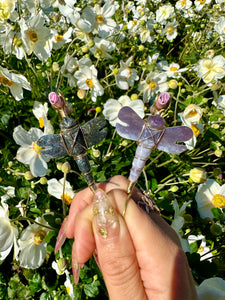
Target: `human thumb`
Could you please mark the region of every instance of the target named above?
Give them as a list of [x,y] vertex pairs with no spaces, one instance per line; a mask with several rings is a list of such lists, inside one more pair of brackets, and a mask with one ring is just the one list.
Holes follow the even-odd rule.
[[[110,298],[111,300],[115,299],[117,300],[121,299],[125,300],[134,298],[138,300],[146,299],[146,296],[140,274],[134,246],[130,235],[123,217],[116,211],[115,204],[113,200],[113,191],[106,195],[104,191],[99,188],[95,193],[93,204],[93,210],[94,214],[93,223],[93,229],[96,243],[96,247],[98,258],[98,262],[102,272]],[[124,192],[121,191],[121,199],[124,199]]]

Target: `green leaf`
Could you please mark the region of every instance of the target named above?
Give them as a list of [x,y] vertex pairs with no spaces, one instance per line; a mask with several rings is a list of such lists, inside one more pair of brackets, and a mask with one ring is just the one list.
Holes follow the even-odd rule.
[[29,286],[32,293],[35,293],[40,291],[42,287],[42,283],[40,274],[39,273],[35,273],[32,279],[33,280],[29,280]]
[[98,295],[99,294],[99,290],[98,286],[100,285],[100,282],[97,280],[89,284],[85,284],[84,287],[84,291],[86,295],[87,296],[92,298]]

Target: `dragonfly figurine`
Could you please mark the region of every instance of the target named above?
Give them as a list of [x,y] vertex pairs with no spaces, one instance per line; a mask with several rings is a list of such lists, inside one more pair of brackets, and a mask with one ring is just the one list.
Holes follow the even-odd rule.
[[60,126],[61,130],[59,134],[44,135],[37,141],[37,145],[41,148],[41,153],[46,156],[50,158],[58,158],[66,156],[72,156],[75,160],[80,171],[83,175],[88,185],[93,192],[96,190],[95,182],[92,174],[90,164],[87,155],[86,150],[102,141],[106,136],[107,133],[106,122],[105,120],[99,117],[92,119],[86,123],[81,126],[73,119],[67,116],[68,108],[61,96],[59,96],[53,92],[49,94],[49,99],[53,107],[60,112],[62,119]]
[[136,151],[135,156],[132,163],[132,167],[129,174],[128,199],[125,205],[125,213],[128,200],[135,185],[144,167],[146,162],[150,155],[153,149],[157,149],[168,153],[175,154],[181,153],[187,149],[185,145],[179,144],[188,140],[192,137],[193,133],[191,129],[185,126],[170,127],[166,128],[165,125],[165,120],[159,115],[151,115],[145,120],[141,119],[137,113],[131,108],[125,105],[120,111],[118,115],[119,120],[123,123],[117,123],[116,128],[119,135],[124,138],[136,141],[138,145]]

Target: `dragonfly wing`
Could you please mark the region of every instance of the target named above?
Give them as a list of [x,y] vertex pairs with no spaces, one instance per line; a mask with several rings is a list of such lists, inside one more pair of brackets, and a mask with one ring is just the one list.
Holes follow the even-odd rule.
[[188,127],[184,126],[180,126],[176,127],[166,128],[165,132],[157,146],[158,149],[168,153],[175,154],[181,153],[187,149],[186,145],[180,144],[179,143],[187,141],[192,138],[193,134],[192,130]]
[[117,123],[116,126],[117,131],[120,136],[124,138],[132,140],[137,141],[142,131],[145,124],[145,123],[134,110],[127,106],[124,106],[119,112],[118,116],[119,120],[126,124],[122,125],[121,123]]
[[107,133],[106,120],[99,117],[92,119],[83,125],[81,126],[82,130],[85,139],[86,145],[87,143],[88,148],[99,143],[106,137]]
[[60,134],[53,134],[51,135],[45,135],[38,139],[37,144],[37,145],[42,148],[40,150],[43,155],[49,158],[57,158],[62,157],[68,155],[66,150],[62,142],[62,138],[61,138]]

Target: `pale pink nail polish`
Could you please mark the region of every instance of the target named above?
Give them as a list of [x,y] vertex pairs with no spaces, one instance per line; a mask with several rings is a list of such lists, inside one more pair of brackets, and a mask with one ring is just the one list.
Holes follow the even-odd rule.
[[66,239],[65,232],[65,226],[67,222],[67,218],[65,218],[63,222],[59,231],[55,247],[55,253],[57,253],[64,243]]

